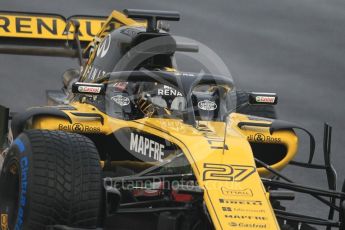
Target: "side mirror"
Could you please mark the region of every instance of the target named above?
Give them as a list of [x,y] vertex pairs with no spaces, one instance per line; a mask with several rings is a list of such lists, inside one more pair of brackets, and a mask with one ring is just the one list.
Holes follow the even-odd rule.
[[278,97],[276,93],[264,93],[254,92],[250,92],[249,95],[249,99],[248,97],[249,104],[254,105],[273,105],[277,104],[278,100]]
[[73,83],[77,81],[79,79],[80,75],[80,74],[79,70],[75,69],[67,69],[62,76],[63,87],[66,89],[70,89]]

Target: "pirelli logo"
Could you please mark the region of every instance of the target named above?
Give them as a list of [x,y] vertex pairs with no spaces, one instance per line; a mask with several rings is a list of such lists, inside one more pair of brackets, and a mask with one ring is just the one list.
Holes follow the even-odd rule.
[[[72,34],[68,35],[65,30],[66,28],[68,19],[67,19],[62,16],[58,15],[29,14],[13,13],[0,12],[0,37],[32,38],[49,39],[58,39],[60,40],[73,39]],[[80,25],[80,32],[79,36],[80,40],[85,41],[92,41],[93,37],[98,33],[104,24],[107,18],[101,17],[72,16],[69,19],[75,19],[79,21]],[[114,27],[121,26],[115,23]],[[72,29],[68,32],[73,32],[73,27]]]

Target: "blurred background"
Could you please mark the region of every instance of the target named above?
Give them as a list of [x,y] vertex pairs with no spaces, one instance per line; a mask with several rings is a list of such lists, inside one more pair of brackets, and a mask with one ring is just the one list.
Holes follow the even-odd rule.
[[[178,10],[181,14],[181,22],[171,24],[171,31],[176,35],[192,38],[205,44],[220,56],[229,68],[238,88],[250,91],[276,92],[279,96],[278,113],[279,118],[299,123],[315,134],[318,143],[315,162],[322,163],[322,144],[323,122],[327,122],[333,126],[333,144],[332,149],[333,161],[338,172],[339,190],[345,176],[345,124],[344,120],[345,106],[345,25],[345,1],[341,0],[324,1],[320,0],[221,0],[217,1],[195,0],[172,1],[162,0],[129,0],[125,1],[91,0],[56,1],[36,0],[24,1],[13,0],[0,2],[0,10],[54,13],[62,14],[66,17],[76,14],[109,15],[113,9],[122,10],[126,8],[133,8],[163,10]],[[4,55],[0,55],[0,104],[10,107],[12,111],[20,111],[30,106],[45,104],[45,89],[58,89],[62,87],[61,76],[65,69],[78,66],[77,60],[73,59]],[[286,174],[299,183],[305,183],[320,187],[327,187],[326,178],[322,172],[291,167],[285,170]],[[326,217],[328,209],[318,202],[300,195],[291,207],[300,212]],[[308,139],[302,135],[298,159],[308,159]]]

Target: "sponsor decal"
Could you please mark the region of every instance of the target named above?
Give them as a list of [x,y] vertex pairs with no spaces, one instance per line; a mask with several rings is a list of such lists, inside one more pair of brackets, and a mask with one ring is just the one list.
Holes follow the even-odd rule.
[[267,220],[268,218],[264,216],[259,216],[243,215],[233,214],[232,216],[231,214],[227,214],[226,213],[225,218],[237,219],[246,220]]
[[87,78],[92,81],[99,78],[103,76],[107,73],[106,71],[98,68],[92,65],[90,69],[89,67],[86,72]]
[[261,133],[256,133],[254,136],[254,140],[260,142],[264,142],[266,138],[264,137],[266,136]]
[[192,77],[196,75],[192,73],[181,72],[183,73],[179,72],[178,72],[173,73],[177,76],[183,76]]
[[236,228],[238,227],[240,229],[248,228],[253,229],[267,229],[269,227],[268,224],[264,223],[260,224],[256,223],[237,222],[233,222],[235,221],[228,223],[230,227],[234,227]]
[[118,95],[111,97],[111,100],[115,102],[117,104],[121,106],[125,106],[130,104],[130,99],[127,97],[125,97],[121,95]]
[[204,181],[208,180],[221,181],[227,181],[240,182],[244,180],[254,173],[256,169],[252,166],[234,165],[215,164],[211,163],[204,163],[203,179]]
[[215,102],[208,100],[205,100],[198,102],[198,108],[202,110],[211,111],[216,110],[217,108],[217,104]]
[[96,56],[102,58],[106,55],[110,47],[111,41],[111,37],[109,33],[106,37],[98,47],[97,49]]
[[118,82],[114,83],[114,85],[115,89],[121,91],[121,92],[125,90],[128,84],[128,82]]
[[227,145],[224,145],[224,138],[220,138],[220,137],[215,135],[208,127],[198,127],[198,130],[202,132],[203,136],[206,138],[209,145],[211,149],[218,149],[223,150],[223,149],[227,150],[229,149]]
[[1,214],[0,218],[1,222],[1,230],[8,230],[8,215],[6,214]]
[[168,86],[164,86],[164,87],[160,89],[159,88],[157,93],[158,95],[167,96],[177,96],[181,97],[183,96],[182,93],[177,90],[173,88]]
[[18,145],[16,146],[20,149],[19,150],[21,153],[24,152],[25,148],[25,146],[23,142],[18,137],[14,142],[15,145]]
[[146,156],[157,161],[158,161],[162,162],[164,158],[164,151],[165,147],[164,145],[157,142],[141,135],[133,133],[131,133],[130,138],[130,150],[140,154],[144,156]]
[[232,208],[230,207],[222,207],[222,210],[225,212],[231,212],[232,210]]
[[138,31],[131,28],[126,28],[121,30],[120,29],[120,33],[124,34],[131,37],[135,37],[138,33]]
[[272,96],[256,96],[256,102],[261,103],[265,103],[274,104],[275,102],[276,97]]
[[263,205],[262,201],[254,200],[240,200],[224,199],[219,199],[220,203],[223,204],[227,204],[240,205],[257,206],[261,206]]
[[[17,37],[30,38],[53,39],[64,40],[68,39],[72,40],[74,36],[68,35],[65,30],[67,25],[67,19],[61,16],[55,15],[42,15],[26,13],[24,14],[18,13],[14,14],[8,13],[0,13],[0,35],[4,37]],[[69,19],[76,19],[80,24],[79,39],[82,41],[92,41],[93,38],[102,27],[106,19],[104,18],[98,18],[94,17],[90,18],[83,17],[83,18],[73,17]],[[74,28],[72,27],[68,33],[72,33]],[[117,27],[121,25],[118,22],[116,26]],[[111,27],[115,27],[112,24]]]
[[221,187],[221,192],[222,190],[223,195],[228,196],[237,196],[252,197],[253,195],[253,193],[251,189],[247,188],[248,189],[239,190],[235,190],[224,187]]
[[183,130],[184,128],[180,121],[165,119],[167,120],[161,121],[163,120],[159,121],[160,123],[160,127],[163,128],[167,127],[175,129],[176,131]]
[[100,87],[95,86],[91,86],[81,85],[82,86],[78,86],[78,92],[83,93],[91,93],[96,94],[100,93],[102,88]]
[[249,212],[256,213],[263,213],[267,212],[263,209],[259,209],[243,208],[233,208],[233,211],[236,212],[244,212],[249,213],[247,212],[251,213]]
[[28,173],[29,165],[29,161],[27,156],[23,157],[22,157],[20,161],[21,171],[21,189],[19,197],[19,206],[18,210],[17,221],[15,227],[16,230],[18,229],[22,229],[23,222],[24,216],[24,210],[27,200],[26,196],[27,194]]
[[66,125],[60,124],[58,125],[58,129],[64,131],[68,131],[83,132],[96,133],[101,131],[100,127],[95,127],[87,125],[84,125],[80,123],[74,123],[76,124],[68,125],[70,124]]
[[273,143],[281,143],[281,138],[273,137],[269,135],[265,136],[265,135],[261,133],[257,133],[253,135],[249,135],[247,139],[248,139],[248,141],[262,142]]

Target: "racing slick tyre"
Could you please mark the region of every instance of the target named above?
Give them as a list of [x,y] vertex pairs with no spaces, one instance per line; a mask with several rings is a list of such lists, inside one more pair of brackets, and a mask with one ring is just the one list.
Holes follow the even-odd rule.
[[62,225],[81,228],[93,228],[97,226],[100,210],[102,193],[101,186],[101,171],[98,152],[93,142],[85,136],[59,131],[31,130],[22,133],[11,145],[4,161],[3,168],[0,175],[0,205],[1,225],[2,229],[40,230],[53,225]]
[[[249,105],[249,104],[245,106],[242,106],[236,110],[236,112],[248,115],[250,115],[268,118],[273,119],[277,119],[277,116],[275,108],[273,105]],[[244,91],[238,90],[236,92],[236,98],[237,106],[248,103],[248,93]]]

